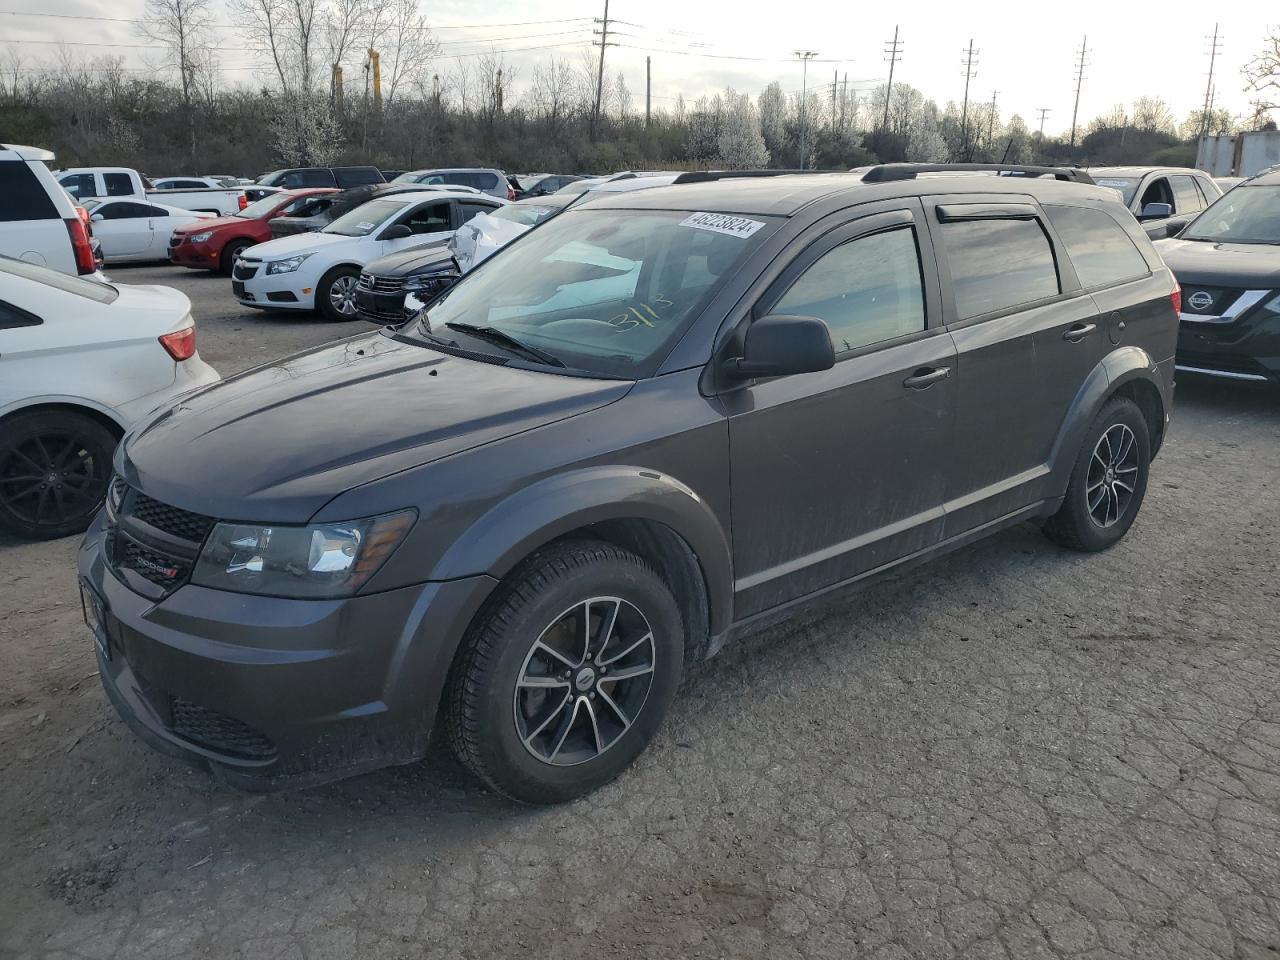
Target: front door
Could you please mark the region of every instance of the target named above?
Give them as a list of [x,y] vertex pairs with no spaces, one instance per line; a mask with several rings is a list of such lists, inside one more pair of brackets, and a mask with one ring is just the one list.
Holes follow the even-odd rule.
[[94,236],[100,240],[105,260],[144,256],[150,250],[152,242],[151,217],[153,208],[149,204],[123,200],[104,203],[93,212],[102,216],[103,220],[93,222],[92,228]]
[[736,616],[747,616],[852,578],[937,543],[941,533],[945,470],[954,405],[954,347],[939,322],[936,278],[932,271],[933,255],[917,201],[910,205],[852,220],[816,238],[781,274],[752,310],[753,317],[775,314],[818,316],[828,324],[836,352],[834,368],[817,373],[755,381],[721,395],[729,419]]

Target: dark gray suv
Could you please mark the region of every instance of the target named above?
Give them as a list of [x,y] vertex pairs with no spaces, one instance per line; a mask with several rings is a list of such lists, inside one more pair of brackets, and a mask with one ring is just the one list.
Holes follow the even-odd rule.
[[245,788],[316,782],[422,757],[433,726],[444,726],[461,761],[496,790],[523,801],[553,803],[615,778],[655,735],[684,669],[759,619],[1024,521],[1040,521],[1053,541],[1090,552],[1115,544],[1135,521],[1172,402],[1178,287],[1113,190],[1027,176],[920,176],[917,168],[878,167],[860,175],[690,175],[674,186],[599,198],[549,220],[487,260],[410,321],[257,368],[187,398],[136,426],[118,449],[110,497],[78,554],[84,601],[106,690],[123,717],[150,743]]

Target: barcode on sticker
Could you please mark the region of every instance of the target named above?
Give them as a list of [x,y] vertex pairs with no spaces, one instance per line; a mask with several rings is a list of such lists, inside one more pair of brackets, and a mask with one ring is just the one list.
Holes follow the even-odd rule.
[[731,215],[705,212],[697,212],[688,217],[679,225],[745,238],[749,237],[766,224],[764,222]]

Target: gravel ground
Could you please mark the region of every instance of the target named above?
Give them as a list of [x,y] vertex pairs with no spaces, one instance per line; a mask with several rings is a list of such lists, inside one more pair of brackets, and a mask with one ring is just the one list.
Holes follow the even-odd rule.
[[[0,542],[0,957],[60,958],[600,958],[1111,957],[1276,959],[1280,954],[1280,664],[1275,613],[1280,592],[1280,396],[1271,391],[1183,381],[1170,440],[1156,466],[1144,511],[1127,541],[1101,557],[1066,554],[1025,526],[761,633],[690,671],[664,733],[628,774],[591,798],[557,809],[520,809],[477,788],[440,749],[425,762],[306,792],[253,796],[237,793],[144,748],[110,712],[99,687],[75,589],[74,539],[40,545]],[[222,280],[155,267],[113,272],[123,282],[175,282],[197,301],[201,353],[224,373],[365,327],[241,313]]]

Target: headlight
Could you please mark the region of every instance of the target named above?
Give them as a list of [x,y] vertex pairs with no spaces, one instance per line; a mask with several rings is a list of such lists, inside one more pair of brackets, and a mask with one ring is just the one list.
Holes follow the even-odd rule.
[[1276,293],[1278,294],[1263,305],[1263,309],[1271,313],[1280,315],[1280,293]]
[[408,277],[405,281],[403,289],[406,291],[421,291],[430,288],[438,278],[430,274],[423,274]]
[[197,585],[236,592],[298,598],[328,598],[352,595],[371,577],[404,538],[417,517],[413,509],[364,520],[299,526],[217,523],[203,547],[190,580]]
[[266,270],[267,275],[273,275],[294,272],[300,267],[303,262],[311,256],[311,254],[304,254],[268,263]]
[[201,243],[209,240],[212,235],[212,231],[208,231],[193,235],[188,238],[191,243]]

